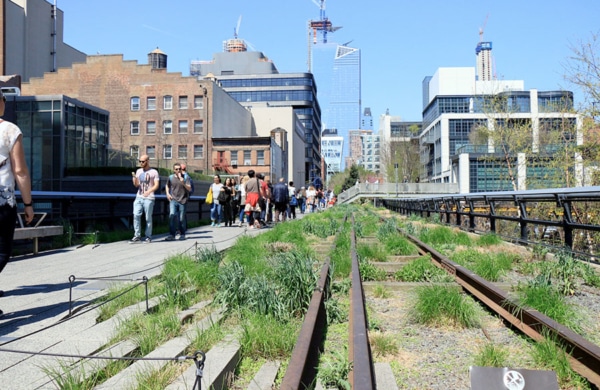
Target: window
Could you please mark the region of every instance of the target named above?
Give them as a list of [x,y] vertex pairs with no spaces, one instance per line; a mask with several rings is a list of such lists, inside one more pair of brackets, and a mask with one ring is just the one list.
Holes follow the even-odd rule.
[[156,132],[156,122],[152,121],[148,121],[146,125],[146,134],[155,134]]
[[251,165],[251,150],[244,150],[244,165]]
[[181,120],[179,121],[178,130],[179,134],[187,134],[188,132],[188,121],[186,120]]
[[167,120],[163,121],[163,133],[166,134],[172,134],[172,120]]
[[147,154],[150,159],[155,159],[156,157],[156,151],[155,146],[147,146],[146,149],[146,156]]
[[136,96],[137,97],[131,97],[130,100],[130,110],[133,111],[139,111],[140,109],[140,98]]
[[187,159],[187,145],[179,145],[178,148],[178,159]]
[[194,128],[193,132],[196,134],[203,133],[203,120],[194,120]]
[[130,124],[130,134],[133,135],[139,135],[139,121],[131,121]]
[[156,110],[156,97],[147,97],[147,110]]
[[172,110],[173,106],[173,97],[169,95],[167,95],[163,97],[163,106],[164,110]]
[[188,108],[188,97],[186,96],[180,96],[179,99],[179,104],[178,108],[182,110]]
[[203,157],[203,145],[194,145],[194,159],[202,159]]
[[204,100],[203,96],[194,96],[194,109],[203,109],[204,107]]
[[163,148],[163,155],[164,159],[172,159],[172,145],[164,145]]
[[238,151],[236,150],[231,150],[230,153],[230,164],[233,166],[237,166],[238,164]]
[[264,165],[265,163],[264,154],[264,150],[260,150],[258,151],[257,152],[257,165]]
[[130,156],[135,160],[139,159],[139,146],[135,145],[131,145],[133,146],[130,146]]

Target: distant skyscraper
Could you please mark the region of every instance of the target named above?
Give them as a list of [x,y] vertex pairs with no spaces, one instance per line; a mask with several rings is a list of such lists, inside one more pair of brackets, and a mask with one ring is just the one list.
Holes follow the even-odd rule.
[[[336,128],[339,134],[344,140],[343,157],[349,157],[349,131],[359,129],[361,124],[361,58],[359,49],[346,46],[338,46],[334,60],[333,75],[331,94],[331,98],[326,113],[325,121],[328,128]],[[345,166],[341,166],[341,170],[345,169]]]
[[373,130],[373,119],[370,107],[366,107],[363,112],[361,120],[361,124],[360,129],[363,130]]
[[477,76],[477,81],[489,81],[493,79],[493,72],[492,49],[492,42],[484,42],[480,41],[476,47]]

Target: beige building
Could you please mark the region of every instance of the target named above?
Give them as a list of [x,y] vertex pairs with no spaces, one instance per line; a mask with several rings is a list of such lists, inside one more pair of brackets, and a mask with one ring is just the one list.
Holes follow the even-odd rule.
[[[285,178],[286,182],[293,181],[296,183],[304,183],[306,174],[305,169],[305,157],[304,126],[294,112],[294,107],[273,107],[256,105],[251,108],[251,112],[253,116],[257,136],[270,136],[275,137],[277,143],[282,148],[285,160],[281,162],[282,166],[282,174]],[[274,166],[277,167],[276,161]]]
[[46,72],[52,72],[61,67],[67,67],[76,62],[85,62],[86,54],[75,49],[63,42],[63,12],[52,4],[45,0],[0,0],[0,26],[1,31],[0,48],[0,71],[2,75],[20,75],[23,81],[27,81],[32,77],[41,77]]
[[167,56],[157,49],[149,54],[149,64],[140,65],[135,61],[124,61],[122,55],[100,55],[88,56],[86,62],[74,64],[71,68],[60,68],[56,73],[46,73],[43,78],[34,78],[22,85],[22,95],[47,95],[61,93],[101,108],[110,112],[110,146],[113,152],[111,165],[119,165],[125,156],[135,165],[139,156],[145,154],[150,156],[153,166],[170,168],[175,161],[187,163],[189,171],[211,173],[213,169],[211,138],[252,136],[252,115],[211,80],[198,80],[194,77],[185,77],[178,73],[167,73]]

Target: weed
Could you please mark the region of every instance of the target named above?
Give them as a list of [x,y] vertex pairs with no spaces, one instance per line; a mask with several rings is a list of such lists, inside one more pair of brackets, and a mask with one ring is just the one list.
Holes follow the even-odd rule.
[[394,274],[394,279],[399,281],[408,282],[435,282],[452,281],[452,278],[448,276],[446,272],[432,264],[430,257],[421,257],[406,264]]
[[500,244],[503,242],[501,238],[497,235],[493,233],[487,233],[485,234],[480,236],[477,241],[477,244],[481,246],[491,246]]
[[351,390],[351,386],[348,380],[348,375],[352,367],[348,359],[348,355],[347,350],[342,352],[338,351],[334,351],[333,353],[325,355],[320,364],[317,376],[325,387],[333,387],[337,389]]
[[508,359],[509,353],[506,347],[502,346],[495,345],[491,343],[487,343],[481,347],[477,353],[474,358],[474,366],[500,367],[504,367],[508,366]]
[[244,320],[242,324],[242,334],[240,340],[244,356],[261,357],[270,360],[278,359],[290,355],[295,344],[299,326],[299,320],[287,321],[283,322],[269,315],[261,315],[254,313],[244,311],[243,316]]
[[542,368],[555,371],[561,388],[578,388],[576,389],[588,388],[587,382],[572,369],[569,363],[567,353],[558,344],[554,338],[546,334],[543,340],[534,344],[532,352],[532,357],[535,363]]
[[373,291],[372,293],[374,297],[381,299],[389,298],[391,296],[391,292],[384,286],[379,284],[373,287]]
[[375,332],[369,336],[372,352],[374,356],[381,356],[394,355],[398,353],[398,346],[395,341],[393,337],[383,334],[379,332]]
[[544,281],[543,276],[525,285],[521,285],[517,286],[518,298],[518,304],[523,307],[529,307],[537,310],[558,322],[570,328],[574,331],[580,333],[582,331],[577,313],[572,306],[568,305],[563,296],[557,289],[550,284]]
[[479,325],[480,321],[476,309],[475,304],[463,294],[455,287],[433,285],[421,287],[416,290],[416,296],[409,314],[413,320],[418,323],[437,326],[452,325],[471,328]]
[[359,244],[357,247],[357,253],[360,258],[369,261],[383,262],[387,261],[388,254],[381,245],[371,245]]
[[367,261],[359,261],[359,266],[361,278],[364,281],[382,281],[386,279],[387,275],[386,271],[372,264]]

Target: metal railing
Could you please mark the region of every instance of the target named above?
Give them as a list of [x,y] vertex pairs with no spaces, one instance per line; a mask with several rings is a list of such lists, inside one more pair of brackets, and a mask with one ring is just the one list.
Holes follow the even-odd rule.
[[600,249],[600,186],[592,187],[560,188],[539,190],[495,192],[467,194],[450,194],[433,197],[422,196],[404,199],[393,199],[389,198],[381,200],[384,206],[405,215],[417,214],[423,217],[438,216],[440,222],[474,232],[491,232],[524,244],[543,242],[568,249],[573,252],[595,257]]

